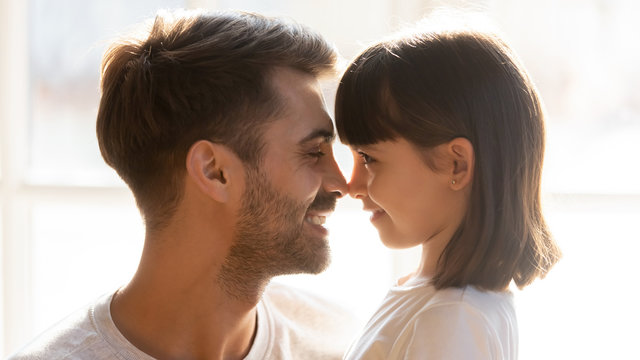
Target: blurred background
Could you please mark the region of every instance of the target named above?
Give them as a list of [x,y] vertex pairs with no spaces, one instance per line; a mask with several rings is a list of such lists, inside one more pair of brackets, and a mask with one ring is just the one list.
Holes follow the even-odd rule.
[[[520,359],[640,359],[640,349],[635,344],[640,335],[640,301],[638,259],[640,248],[640,45],[640,3],[633,0],[521,0],[440,1],[424,0],[227,0],[0,0],[0,355],[4,357],[66,315],[126,282],[135,270],[145,233],[131,194],[100,157],[94,130],[98,98],[99,66],[102,53],[113,38],[154,15],[159,8],[239,9],[289,17],[313,27],[334,43],[345,58],[350,59],[370,43],[443,8],[469,13],[480,13],[495,24],[522,59],[542,94],[548,111],[547,130],[548,141],[543,182],[545,215],[565,255],[547,278],[515,294],[520,328]],[[382,247],[359,202],[345,198],[329,221],[334,261],[322,276],[290,276],[276,279],[333,298],[366,320],[395,279],[413,269],[417,262],[417,249],[394,251]],[[347,178],[353,162],[347,149],[337,143],[335,151]],[[335,82],[325,84],[327,101],[332,110]]]

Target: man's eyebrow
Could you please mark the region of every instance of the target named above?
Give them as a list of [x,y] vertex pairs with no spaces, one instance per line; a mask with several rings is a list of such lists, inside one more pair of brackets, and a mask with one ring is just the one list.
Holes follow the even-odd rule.
[[332,128],[331,130],[325,129],[316,129],[299,141],[300,146],[301,145],[312,140],[314,140],[318,138],[323,138],[325,142],[329,143],[334,141],[336,137],[335,133]]

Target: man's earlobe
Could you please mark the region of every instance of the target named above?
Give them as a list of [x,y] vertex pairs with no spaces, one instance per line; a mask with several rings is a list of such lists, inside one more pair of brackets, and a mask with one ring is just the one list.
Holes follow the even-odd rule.
[[214,200],[221,202],[226,202],[229,198],[229,176],[230,162],[235,161],[230,156],[230,150],[223,145],[215,144],[206,140],[200,140],[192,145],[186,157],[186,162],[187,174],[202,192]]

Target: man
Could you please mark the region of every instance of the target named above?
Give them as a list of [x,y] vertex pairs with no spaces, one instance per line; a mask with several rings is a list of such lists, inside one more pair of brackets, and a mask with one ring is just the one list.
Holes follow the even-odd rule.
[[50,330],[13,357],[17,359],[287,359],[340,358],[350,338],[348,317],[313,296],[297,293],[283,287],[266,287],[273,275],[321,272],[329,262],[327,231],[322,225],[347,187],[332,155],[333,129],[316,78],[333,70],[337,54],[320,36],[298,25],[247,13],[176,13],[158,15],[146,38],[125,40],[112,46],[103,59],[101,97],[97,121],[97,134],[102,155],[131,188],[146,225],[145,245],[138,270],[128,284]]

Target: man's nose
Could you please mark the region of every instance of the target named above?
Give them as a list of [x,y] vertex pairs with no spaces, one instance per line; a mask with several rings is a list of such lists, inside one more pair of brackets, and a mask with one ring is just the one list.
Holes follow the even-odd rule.
[[364,199],[367,195],[367,171],[364,166],[358,163],[358,159],[355,160],[351,179],[348,184],[348,188],[349,194],[352,198],[357,199]]
[[327,164],[327,168],[324,174],[323,181],[323,188],[326,192],[335,194],[339,198],[343,197],[348,191],[348,187],[346,181],[335,160],[333,156],[329,164]]

